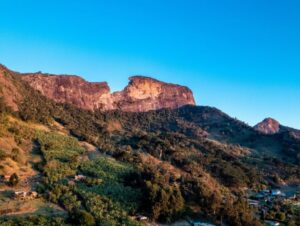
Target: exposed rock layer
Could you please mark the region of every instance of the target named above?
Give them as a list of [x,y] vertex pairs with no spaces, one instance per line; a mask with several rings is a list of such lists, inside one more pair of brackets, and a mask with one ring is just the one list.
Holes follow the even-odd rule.
[[254,127],[256,130],[264,134],[275,134],[279,132],[280,130],[280,123],[274,119],[270,118],[266,118],[261,122],[259,123],[255,126]]
[[124,111],[137,112],[141,112],[165,108],[177,108],[186,105],[195,105],[194,97],[190,89],[186,87],[162,82],[151,78],[139,76],[130,77],[128,86],[122,91],[111,93],[108,84],[105,82],[96,83],[88,82],[77,76],[55,75],[47,75],[39,73],[27,74],[22,75],[22,79],[26,81],[35,89],[41,92],[45,96],[57,102],[64,103],[64,102],[72,104],[80,108],[91,110],[101,109],[102,110],[108,110],[119,109]]

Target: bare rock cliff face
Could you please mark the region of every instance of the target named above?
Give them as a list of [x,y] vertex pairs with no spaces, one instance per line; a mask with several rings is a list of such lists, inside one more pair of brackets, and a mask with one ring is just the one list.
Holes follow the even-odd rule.
[[74,105],[80,108],[92,110],[102,108],[104,104],[110,110],[111,103],[109,102],[111,97],[110,90],[106,82],[100,83],[90,83],[77,76],[44,75],[39,73],[35,74],[30,74],[22,75],[22,79],[26,81],[35,89],[41,92],[41,94],[57,102],[62,103],[69,103]]
[[148,77],[136,76],[129,78],[130,81],[127,87],[122,91],[111,93],[108,84],[105,82],[96,83],[88,82],[77,76],[53,75],[47,75],[39,73],[27,74],[22,75],[22,79],[26,81],[35,89],[40,91],[45,96],[57,102],[64,103],[69,103],[81,108],[91,110],[101,109],[102,110],[108,110],[119,109],[124,111],[137,112],[141,112],[165,108],[177,108],[186,105],[195,105],[194,97],[190,89],[186,87],[162,82]]
[[261,122],[257,124],[254,128],[255,129],[260,132],[264,134],[275,134],[279,132],[280,130],[280,123],[274,119],[270,118],[266,118]]

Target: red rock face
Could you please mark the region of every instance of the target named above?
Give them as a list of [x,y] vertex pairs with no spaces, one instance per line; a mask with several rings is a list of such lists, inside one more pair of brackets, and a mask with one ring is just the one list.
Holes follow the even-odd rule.
[[111,96],[109,87],[106,82],[100,83],[90,83],[77,76],[67,76],[45,75],[37,73],[39,74],[32,74],[22,75],[22,79],[26,81],[35,89],[41,92],[41,94],[57,102],[62,103],[69,103],[74,105],[80,108],[92,110],[100,108],[103,108],[103,104],[104,105],[109,108],[111,104],[109,101]]
[[259,123],[255,126],[254,127],[256,130],[264,134],[274,134],[278,133],[280,129],[280,125],[279,122],[271,118],[266,118],[266,119]]
[[136,76],[129,78],[130,81],[128,86],[123,91],[112,93],[110,93],[110,89],[106,82],[98,83],[94,83],[88,82],[77,76],[46,75],[38,73],[34,74],[28,74],[22,75],[22,79],[26,81],[35,89],[40,91],[44,95],[57,102],[64,103],[64,102],[72,104],[80,108],[91,110],[101,109],[102,110],[108,110],[119,109],[125,111],[136,112],[140,112],[165,108],[177,108],[186,105],[195,105],[194,97],[190,89],[186,87],[162,82],[148,77]]

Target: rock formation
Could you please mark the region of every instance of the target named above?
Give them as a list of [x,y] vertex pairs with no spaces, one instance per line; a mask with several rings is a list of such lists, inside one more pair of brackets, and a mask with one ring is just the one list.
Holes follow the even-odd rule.
[[275,134],[279,132],[280,130],[280,123],[274,119],[270,118],[266,118],[261,122],[254,126],[255,129],[260,132],[264,134]]
[[41,92],[41,94],[57,102],[64,103],[69,103],[81,108],[91,110],[101,109],[102,110],[108,110],[119,109],[123,111],[140,112],[165,108],[177,108],[186,105],[195,105],[194,97],[190,89],[186,87],[162,82],[148,77],[138,76],[130,77],[128,86],[122,91],[111,93],[108,84],[104,82],[95,83],[86,81],[80,77],[76,76],[58,75],[47,75],[39,73],[35,73],[33,74],[22,74],[22,79],[29,83],[33,88]]

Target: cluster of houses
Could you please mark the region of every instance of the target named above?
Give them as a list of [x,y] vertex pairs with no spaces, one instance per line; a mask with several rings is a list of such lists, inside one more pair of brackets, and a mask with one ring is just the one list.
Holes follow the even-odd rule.
[[[258,208],[260,212],[261,216],[265,217],[269,209],[271,208],[274,201],[285,201],[300,202],[300,194],[296,194],[295,192],[283,192],[282,190],[278,189],[266,189],[268,190],[264,190],[254,193],[250,192],[252,193],[249,195],[248,201],[249,205]],[[281,224],[278,221],[266,220],[265,223],[270,226],[276,226]]]
[[285,193],[283,192],[279,189],[273,189],[269,190],[263,190],[259,192],[252,196],[250,197],[252,198],[248,199],[248,203],[252,206],[256,206],[255,207],[259,206],[259,201],[272,201],[272,200],[280,198],[284,200],[296,200],[300,201],[300,197],[296,195],[296,193],[291,192]]

